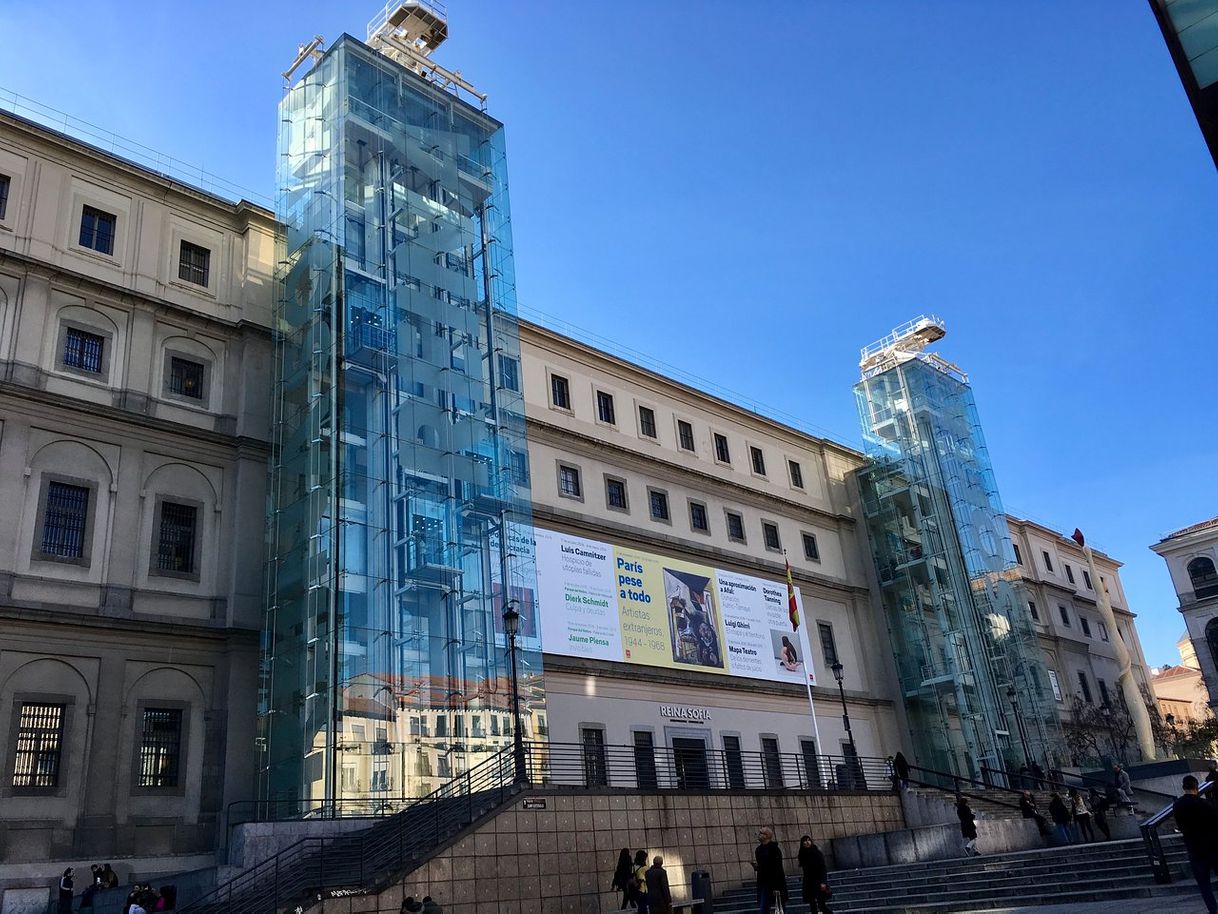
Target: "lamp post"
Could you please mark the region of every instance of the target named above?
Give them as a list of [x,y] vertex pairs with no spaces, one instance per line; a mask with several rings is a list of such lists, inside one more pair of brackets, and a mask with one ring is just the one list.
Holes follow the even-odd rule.
[[513,606],[514,601],[509,601],[502,615],[505,631],[507,635],[509,648],[512,696],[514,777],[516,783],[523,783],[527,780],[526,775],[525,756],[520,709],[516,649],[516,644],[520,615]]
[[1030,773],[1032,769],[1032,758],[1023,721],[1019,712],[1017,692],[1012,685],[1007,692],[1007,696],[1012,708],[1012,714],[1022,746],[1025,763]]
[[843,665],[837,660],[830,666],[838,686],[843,712],[843,720],[852,757],[851,761],[851,773],[852,779],[856,774],[855,768],[858,764],[858,755],[853,735],[844,692],[843,681]]

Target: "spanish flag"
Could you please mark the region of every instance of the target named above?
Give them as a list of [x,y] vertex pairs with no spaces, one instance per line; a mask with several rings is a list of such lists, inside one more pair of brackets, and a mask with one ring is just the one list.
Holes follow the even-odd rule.
[[788,560],[786,560],[786,579],[788,595],[788,608],[789,618],[793,631],[797,631],[799,626],[800,622],[791,568]]

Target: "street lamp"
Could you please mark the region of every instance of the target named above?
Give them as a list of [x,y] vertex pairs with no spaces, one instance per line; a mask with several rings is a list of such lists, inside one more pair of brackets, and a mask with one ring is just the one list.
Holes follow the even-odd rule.
[[1011,705],[1013,717],[1022,746],[1026,764],[1029,774],[1032,770],[1032,758],[1023,721],[1019,712],[1018,701],[1018,694],[1014,687],[1010,686],[1006,694]]
[[851,755],[851,775],[853,780],[856,773],[855,769],[858,764],[858,754],[853,735],[844,692],[843,681],[843,666],[839,660],[835,660],[831,665],[831,669],[838,685],[843,711],[843,722],[848,738]]
[[503,621],[509,644],[512,698],[513,730],[514,739],[513,748],[515,775],[514,779],[516,783],[524,783],[526,779],[525,756],[520,708],[516,651],[516,644],[520,615],[513,606],[514,601],[509,601],[502,614]]

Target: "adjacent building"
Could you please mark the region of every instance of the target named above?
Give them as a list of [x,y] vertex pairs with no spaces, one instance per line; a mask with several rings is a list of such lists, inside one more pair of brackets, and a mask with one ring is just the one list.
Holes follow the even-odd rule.
[[1186,625],[1187,637],[1191,640],[1194,654],[1208,693],[1210,708],[1218,707],[1218,565],[1218,518],[1213,518],[1169,534],[1150,548],[1165,559]]
[[1193,645],[1186,633],[1177,641],[1177,648],[1180,654],[1180,663],[1153,669],[1151,684],[1160,715],[1170,727],[1207,720],[1210,716],[1208,695]]
[[1150,0],[1150,5],[1167,45],[1214,162],[1218,166],[1218,0]]

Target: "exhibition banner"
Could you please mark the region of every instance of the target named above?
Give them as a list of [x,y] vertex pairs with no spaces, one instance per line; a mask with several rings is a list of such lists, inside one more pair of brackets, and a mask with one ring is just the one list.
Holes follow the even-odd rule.
[[[533,529],[542,646],[547,653],[621,662],[803,684],[815,682],[804,626],[794,634],[789,623],[786,584],[543,529]],[[803,619],[799,590],[795,595]]]

